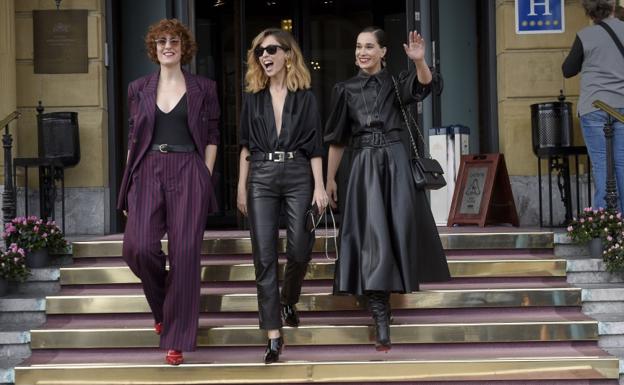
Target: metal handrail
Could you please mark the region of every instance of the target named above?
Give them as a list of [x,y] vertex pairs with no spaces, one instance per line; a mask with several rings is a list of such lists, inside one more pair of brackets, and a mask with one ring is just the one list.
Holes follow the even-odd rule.
[[592,103],[593,106],[602,110],[614,118],[622,123],[624,123],[624,114],[622,114],[614,108],[609,105],[601,100],[597,100]]
[[0,122],[0,128],[6,126],[12,121],[19,118],[21,115],[21,113],[17,111],[14,111],[6,117],[1,121]]

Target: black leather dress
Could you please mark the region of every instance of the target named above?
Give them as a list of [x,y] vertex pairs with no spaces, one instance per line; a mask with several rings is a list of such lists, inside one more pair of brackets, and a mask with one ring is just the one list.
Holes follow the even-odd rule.
[[[418,291],[420,282],[436,282],[449,280],[450,276],[446,259],[425,192],[416,188],[410,173],[409,155],[399,137],[399,132],[405,128],[393,86],[391,75],[384,69],[372,77],[362,72],[349,80],[336,84],[334,88],[333,109],[326,124],[325,142],[352,146],[353,158],[346,192],[337,192],[346,195],[340,232],[339,255],[335,271],[334,293],[339,294],[350,293],[360,295],[370,291],[387,291],[403,293]],[[421,85],[414,70],[400,75],[397,79],[403,104],[419,101],[430,93],[430,87]]]

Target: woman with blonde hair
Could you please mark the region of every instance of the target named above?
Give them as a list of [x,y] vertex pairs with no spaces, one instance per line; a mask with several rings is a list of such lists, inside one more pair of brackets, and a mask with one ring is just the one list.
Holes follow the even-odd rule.
[[[284,341],[281,335],[282,319],[288,326],[297,327],[300,322],[295,306],[298,301],[314,241],[314,233],[306,230],[304,213],[313,202],[322,211],[328,203],[322,176],[322,128],[316,100],[310,89],[310,76],[299,47],[290,33],[279,29],[266,29],[255,37],[247,54],[246,95],[241,114],[240,129],[240,142],[241,146],[237,204],[241,213],[248,216],[256,278],[260,328],[267,331],[268,340],[264,360],[266,364],[278,361]],[[278,223],[282,205],[284,206],[287,234],[286,254],[287,262],[281,295],[278,286]]]

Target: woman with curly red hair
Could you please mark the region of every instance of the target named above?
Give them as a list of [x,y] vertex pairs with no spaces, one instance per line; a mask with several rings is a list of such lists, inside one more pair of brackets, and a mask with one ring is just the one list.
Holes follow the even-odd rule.
[[[151,60],[159,65],[159,70],[130,83],[128,88],[129,128],[127,163],[120,190],[118,206],[128,216],[123,245],[123,257],[131,269],[140,279],[155,322],[155,332],[160,335],[160,348],[167,349],[166,362],[175,366],[183,362],[183,351],[195,350],[199,313],[200,285],[200,251],[207,215],[217,207],[211,177],[219,141],[218,120],[220,115],[215,83],[211,80],[185,72],[180,66],[191,60],[196,51],[196,45],[188,29],[176,19],[164,19],[150,26],[145,41],[147,53]],[[161,239],[166,232],[168,239],[168,257],[161,249]],[[168,272],[165,267],[167,259],[169,263]]]

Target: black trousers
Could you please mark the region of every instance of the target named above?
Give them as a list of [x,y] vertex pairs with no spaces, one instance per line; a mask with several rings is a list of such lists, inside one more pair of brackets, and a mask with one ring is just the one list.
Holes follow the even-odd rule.
[[[282,327],[280,312],[280,304],[296,304],[299,300],[303,279],[306,273],[314,241],[314,234],[305,230],[305,212],[311,202],[313,193],[313,178],[309,160],[301,157],[283,162],[260,161],[251,162],[248,183],[248,211],[252,244],[252,251],[255,268],[260,328],[266,330],[278,329]],[[287,231],[287,244],[286,248],[287,260],[281,296],[279,295],[278,278],[278,232],[280,211],[283,204]]]

